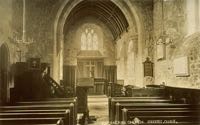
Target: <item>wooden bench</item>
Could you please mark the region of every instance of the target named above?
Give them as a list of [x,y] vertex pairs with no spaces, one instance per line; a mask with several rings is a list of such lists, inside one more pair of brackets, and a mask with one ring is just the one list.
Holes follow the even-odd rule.
[[[77,101],[77,98],[75,97],[71,98],[47,98],[37,99],[27,100],[23,102],[30,102],[31,100],[31,102],[40,101],[59,101],[57,102],[62,101]],[[18,102],[20,102],[19,100]],[[20,101],[22,102],[24,101]]]
[[173,100],[175,102],[191,103],[200,103],[200,89],[196,88],[197,89],[193,88],[186,88],[176,87],[168,86],[164,86],[167,96]]
[[[158,87],[150,87],[143,89],[131,89],[130,93],[129,93],[131,97],[122,97],[110,98],[109,101],[109,119],[111,124],[116,124],[131,125],[135,124],[144,125],[198,125],[200,124],[200,115],[199,117],[200,112],[199,95],[200,91],[198,90],[192,90],[180,88],[170,87],[165,87],[162,86]],[[160,96],[155,98],[150,96]],[[133,97],[133,96],[137,96],[138,97]]]
[[[149,125],[154,123],[148,123],[157,120],[161,121],[166,120],[166,122],[171,120],[175,120],[172,122],[177,122],[174,124],[187,125],[198,125],[195,123],[200,123],[200,118],[199,113],[200,105],[198,104],[177,104],[172,101],[168,99],[163,99],[163,97],[159,98],[160,97],[114,97],[109,99],[109,119],[112,125],[113,124],[132,124],[129,122],[138,122],[138,120],[140,120],[145,123],[140,123]],[[158,124],[162,124],[164,123],[158,123]],[[169,124],[170,123],[166,123],[164,124]],[[119,123],[114,123],[117,122]]]
[[44,124],[52,125],[50,124],[55,125],[64,125],[63,119],[58,117],[54,117],[56,118],[0,118],[0,121],[1,125],[46,125]]
[[109,101],[109,120],[112,121],[115,119],[116,109],[116,104],[117,106],[119,102],[122,103],[128,103],[132,104],[137,103],[152,103],[156,102],[163,103],[170,103],[171,101],[172,100],[168,100],[158,97],[113,97],[115,98],[110,98]]
[[[163,103],[117,103],[115,107],[114,116],[113,120],[114,119],[119,121],[122,116],[122,109],[126,108],[127,109],[131,108],[132,109],[139,111],[153,111],[151,112],[158,110],[165,111],[167,110],[168,112],[176,110],[180,109],[179,110],[185,109],[183,110],[195,110],[200,109],[200,107],[197,105],[183,104],[179,104]],[[167,108],[164,110],[162,109]]]
[[[71,104],[72,106],[72,102],[74,104],[74,108],[73,112],[74,116],[74,122],[76,122],[77,114],[77,98],[48,98],[41,100],[25,101],[23,101],[14,103],[15,107],[17,105],[23,106],[24,105],[50,105],[48,104],[52,105],[65,104]],[[71,112],[72,114],[72,111]]]
[[[3,119],[14,118],[12,119],[19,118],[31,118],[29,119],[36,118],[54,118],[58,117],[63,119],[63,120],[66,125],[75,125],[76,123],[76,117],[77,113],[76,104],[76,99],[73,98],[69,99],[64,98],[60,99],[50,99],[42,100],[26,101],[13,103],[12,105],[6,106],[1,106],[0,109],[0,118],[5,122],[4,120]],[[9,122],[7,121],[6,121],[7,124]]]
[[197,115],[199,115],[200,107],[199,105],[184,104],[180,104],[162,103],[117,103],[116,106],[115,110],[116,109],[113,120],[110,122],[116,121],[128,123],[128,122],[133,121],[137,118],[140,119],[146,123],[148,123],[148,120],[172,120],[172,119],[179,123],[185,123],[183,124],[190,123],[194,123],[192,122],[200,123],[200,116]]
[[19,112],[26,113],[33,113],[37,112],[35,113],[40,112],[48,112],[46,113],[51,112],[64,112],[67,110],[65,109],[45,109],[35,110],[29,109],[25,110],[21,109],[23,110],[19,109],[15,109],[17,110],[13,109],[15,110],[10,109],[12,110],[0,110],[0,113],[19,113],[17,112],[21,113]]
[[[131,122],[136,122],[145,123],[149,125],[150,124],[169,124],[171,125],[176,124],[180,125],[188,123],[186,124],[189,125],[197,125],[197,123],[200,123],[199,117],[198,114],[199,114],[198,111],[173,111],[173,110],[169,112],[170,111],[165,112],[161,111],[154,112],[156,111],[145,112],[147,111],[132,111],[125,108],[123,109],[122,110],[122,122],[126,124],[127,124]],[[186,114],[186,113],[190,113],[191,114]]]
[[68,110],[65,111],[67,112],[64,112],[60,113],[62,112],[53,113],[49,112],[51,113],[45,113],[41,112],[37,113],[21,113],[23,112],[17,113],[0,113],[0,118],[17,118],[21,119],[26,118],[55,118],[57,117],[62,118],[65,125],[69,125],[70,123],[70,111]]
[[151,88],[147,87],[149,88],[132,88],[127,90],[126,92],[126,96],[131,97],[148,97],[157,96],[161,96],[162,97],[166,95],[165,90],[164,92],[164,88],[159,87],[161,88]]
[[0,108],[0,112],[11,110],[21,110],[21,113],[23,113],[22,110],[27,110],[25,111],[30,110],[49,110],[50,113],[54,108],[54,110],[57,109],[69,109],[70,111],[70,124],[75,124],[76,119],[75,108],[73,103],[69,103],[71,104],[58,104],[60,105],[54,104],[52,105],[50,104],[33,105],[29,105],[15,106],[1,106]]

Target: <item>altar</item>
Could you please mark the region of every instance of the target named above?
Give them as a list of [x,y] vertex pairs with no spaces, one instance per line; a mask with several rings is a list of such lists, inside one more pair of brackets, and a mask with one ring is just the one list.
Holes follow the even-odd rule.
[[103,78],[94,78],[94,84],[92,88],[89,88],[88,94],[91,95],[105,95],[106,86],[105,83],[105,79]]

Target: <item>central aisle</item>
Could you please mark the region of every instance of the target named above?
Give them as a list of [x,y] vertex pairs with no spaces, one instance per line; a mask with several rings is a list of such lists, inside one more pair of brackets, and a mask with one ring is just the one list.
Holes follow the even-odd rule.
[[97,119],[97,121],[93,123],[89,124],[90,125],[108,125],[108,97],[104,95],[97,95],[91,96],[92,95],[88,96],[88,103],[90,114],[90,116],[95,116]]

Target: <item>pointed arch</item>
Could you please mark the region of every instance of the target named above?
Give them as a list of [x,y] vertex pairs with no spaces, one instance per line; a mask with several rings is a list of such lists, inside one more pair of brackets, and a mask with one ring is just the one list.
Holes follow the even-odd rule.
[[[113,35],[115,38],[120,37],[124,31],[126,31],[133,27],[136,23],[137,27],[138,37],[137,43],[138,41],[137,49],[138,47],[138,55],[142,55],[137,57],[137,64],[136,69],[138,72],[136,77],[137,79],[136,80],[138,84],[142,84],[139,86],[143,86],[143,67],[142,62],[143,56],[144,38],[143,39],[144,33],[143,21],[142,19],[139,12],[137,11],[137,7],[128,0],[126,1],[122,1],[110,0],[110,4],[105,4],[100,1],[100,5],[98,4],[97,3],[98,7],[102,7],[100,6],[104,5],[106,6],[103,6],[103,14],[101,10],[102,8],[98,8],[98,11],[96,12],[90,10],[89,12],[92,12],[89,14],[99,19],[99,16],[102,17],[102,22],[105,22],[110,30],[112,31]],[[73,10],[79,10],[75,12],[82,12],[78,9],[82,9],[77,6],[88,1],[82,0],[81,0],[70,2],[70,0],[64,0],[56,15],[55,21],[54,24],[54,49],[53,54],[54,52],[53,65],[53,78],[57,81],[59,82],[59,75],[61,75],[63,71],[61,70],[63,69],[59,69],[59,58],[61,58],[60,52],[62,47],[61,46],[61,42],[63,42],[63,35],[64,29],[68,29],[67,28],[66,20],[67,20],[71,17],[78,18],[82,18],[84,17],[79,17],[79,15],[75,16],[70,12]],[[120,12],[121,16],[116,13],[117,15],[110,22],[110,18],[105,18],[110,14],[108,13],[112,14],[112,11],[106,11],[107,9],[112,10],[114,10],[108,5],[113,5],[119,12]],[[80,14],[85,16],[85,12],[87,15],[87,11],[83,11],[84,14]],[[79,7],[83,7],[85,6],[81,6]],[[73,19],[73,21],[75,20],[77,19]],[[104,15],[107,14],[107,16]],[[69,15],[71,14],[72,16]]]

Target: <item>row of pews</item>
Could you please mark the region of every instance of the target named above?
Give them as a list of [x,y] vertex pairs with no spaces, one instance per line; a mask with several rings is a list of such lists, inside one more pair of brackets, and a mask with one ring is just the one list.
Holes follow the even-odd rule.
[[18,62],[14,65],[15,71],[14,76],[14,80],[15,86],[10,91],[10,103],[6,104],[0,105],[0,125],[76,125],[77,113],[77,99],[74,94],[72,95],[67,91],[65,87],[58,83],[52,78],[50,76],[50,68],[49,64],[45,63],[40,63],[40,58],[32,58],[25,62]]
[[0,125],[49,125],[76,125],[77,109],[77,99],[75,98],[47,98],[42,100],[22,101],[16,102],[13,104],[8,105],[4,106],[0,106]]
[[[200,125],[200,104],[198,103],[186,103],[178,101],[174,101],[172,98],[168,98],[166,94],[166,96],[155,96],[156,95],[154,92],[154,96],[150,96],[152,94],[147,94],[147,96],[122,97],[110,97],[109,100],[109,118],[110,124],[115,125],[133,125],[137,124],[142,125],[195,125]],[[147,93],[147,88],[146,90],[145,88],[143,93]],[[162,88],[161,88],[164,92],[166,90]],[[158,88],[156,88],[155,91],[158,91]],[[153,91],[153,88],[151,88],[151,91]],[[142,91],[140,88],[138,91]]]

